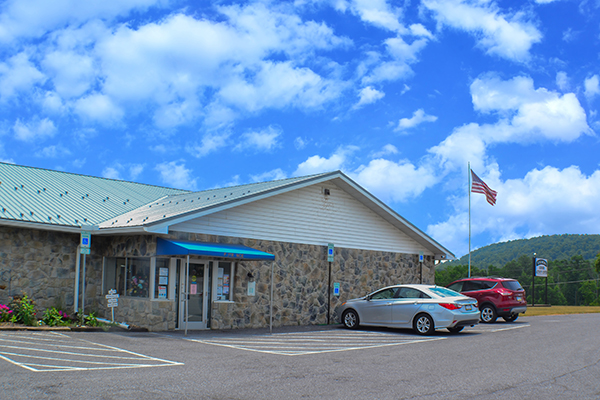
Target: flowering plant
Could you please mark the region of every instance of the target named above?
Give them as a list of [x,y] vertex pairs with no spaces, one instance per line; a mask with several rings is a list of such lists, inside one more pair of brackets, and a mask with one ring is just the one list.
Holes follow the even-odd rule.
[[64,312],[53,307],[45,310],[42,320],[43,323],[49,326],[65,325],[69,325],[71,321],[71,317]]
[[0,322],[14,322],[12,321],[14,317],[13,312],[7,305],[1,304],[0,305]]
[[9,306],[14,312],[14,316],[11,320],[11,322],[21,323],[25,325],[36,326],[37,324],[35,305],[34,301],[29,298],[25,293],[21,296],[14,296]]

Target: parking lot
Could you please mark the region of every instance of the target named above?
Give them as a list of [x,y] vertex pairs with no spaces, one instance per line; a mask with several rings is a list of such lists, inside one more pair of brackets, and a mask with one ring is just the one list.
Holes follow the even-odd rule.
[[51,398],[78,398],[85,392],[87,398],[111,399],[168,398],[217,398],[240,399],[289,398],[369,398],[386,399],[419,398],[598,398],[600,394],[600,341],[597,332],[600,327],[600,315],[582,315],[522,318],[513,323],[480,324],[455,335],[442,330],[431,336],[417,336],[409,330],[375,329],[348,330],[335,327],[288,328],[269,333],[263,330],[254,331],[190,332],[133,333],[31,332],[0,332],[0,399]]

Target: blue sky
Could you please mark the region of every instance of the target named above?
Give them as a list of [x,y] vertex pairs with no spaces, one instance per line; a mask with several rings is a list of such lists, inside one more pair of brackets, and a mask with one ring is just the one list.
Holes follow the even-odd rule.
[[15,0],[0,2],[0,161],[191,190],[200,190],[340,169],[459,257],[468,252],[468,216],[467,163],[499,195],[495,207],[489,205],[482,194],[472,195],[472,248],[501,241],[561,233],[597,233],[600,225],[599,117],[600,95],[600,1],[592,0],[485,1],[433,0],[395,2],[380,0],[332,0],[187,2],[162,0],[76,1]]

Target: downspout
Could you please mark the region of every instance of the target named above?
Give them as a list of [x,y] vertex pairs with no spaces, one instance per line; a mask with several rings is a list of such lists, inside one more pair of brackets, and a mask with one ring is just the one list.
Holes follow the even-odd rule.
[[186,284],[184,292],[185,304],[185,336],[187,336],[188,325],[189,313],[189,280],[188,282],[189,276],[189,262],[190,258],[188,253],[187,258],[186,271],[185,282]]
[[272,335],[273,315],[273,303],[274,283],[274,262],[273,260],[271,267],[271,284],[270,305],[270,332]]
[[80,250],[80,245],[78,245],[77,248],[76,261],[75,276],[74,299],[74,313],[78,313],[79,301],[80,269],[80,263],[81,259]]

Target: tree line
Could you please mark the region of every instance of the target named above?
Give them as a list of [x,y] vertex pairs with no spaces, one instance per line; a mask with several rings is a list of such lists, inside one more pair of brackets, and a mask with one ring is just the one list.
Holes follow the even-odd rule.
[[[501,267],[490,265],[485,269],[471,265],[471,276],[493,276],[517,279],[525,290],[528,304],[540,304],[586,306],[600,306],[600,281],[599,277],[600,269],[600,252],[595,259],[586,259],[580,255],[573,256],[568,259],[548,260],[548,278],[539,277],[533,278],[533,257],[522,255],[518,258],[510,261]],[[446,286],[455,280],[468,276],[468,265],[460,264],[441,269],[436,268],[435,279],[437,285]],[[533,282],[535,286],[535,302],[532,296]]]

